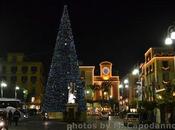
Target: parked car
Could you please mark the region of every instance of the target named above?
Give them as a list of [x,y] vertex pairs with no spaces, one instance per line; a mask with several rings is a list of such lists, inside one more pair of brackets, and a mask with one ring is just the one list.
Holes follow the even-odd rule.
[[123,123],[124,121],[124,126],[135,126],[139,124],[139,113],[127,113],[125,117]]

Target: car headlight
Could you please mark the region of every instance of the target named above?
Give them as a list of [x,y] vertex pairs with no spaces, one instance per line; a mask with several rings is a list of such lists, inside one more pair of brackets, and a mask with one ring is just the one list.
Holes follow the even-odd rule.
[[24,118],[28,118],[28,114],[24,114]]
[[0,121],[0,126],[4,126],[5,123],[2,121]]
[[0,130],[6,130],[8,129],[4,127]]

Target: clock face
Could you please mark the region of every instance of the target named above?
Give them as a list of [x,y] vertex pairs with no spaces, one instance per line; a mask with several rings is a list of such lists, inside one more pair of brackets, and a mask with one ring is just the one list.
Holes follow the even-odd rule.
[[104,75],[108,75],[109,73],[109,68],[108,67],[104,67],[103,69],[103,73]]

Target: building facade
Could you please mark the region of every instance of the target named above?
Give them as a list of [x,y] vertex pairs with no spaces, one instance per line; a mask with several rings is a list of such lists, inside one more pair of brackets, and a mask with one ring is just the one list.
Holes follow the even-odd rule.
[[139,78],[139,74],[134,75],[134,73],[133,75],[131,71],[130,73],[129,73],[125,76],[122,78],[120,88],[120,102],[119,100],[120,111],[128,110],[132,110],[133,108],[137,108],[138,106],[139,96],[142,96],[140,95],[139,94],[139,89],[140,85]]
[[0,67],[0,80],[3,81],[7,84],[7,88],[3,88],[3,95],[1,95],[1,97],[12,98],[17,98],[27,102],[28,103],[28,107],[32,109],[37,108],[35,109],[40,109],[40,105],[42,98],[43,91],[44,85],[43,66],[41,62],[36,62],[31,60],[27,60],[24,54],[22,53],[9,53],[5,59],[3,60],[1,60]]
[[100,63],[100,75],[95,75],[94,70],[95,70],[95,66],[80,66],[81,77],[84,82],[86,88],[86,92],[87,106],[88,110],[100,111],[103,110],[114,110],[118,109],[117,104],[119,100],[119,85],[120,83],[119,76],[113,76],[112,73],[112,63],[107,61],[104,61]]
[[165,48],[150,48],[145,54],[145,60],[144,64],[142,68],[142,75],[143,93],[143,99],[147,101],[159,101],[157,102],[165,101],[165,95],[168,89],[171,90],[175,84],[175,57],[174,52],[175,52],[174,48],[169,48],[163,47]]

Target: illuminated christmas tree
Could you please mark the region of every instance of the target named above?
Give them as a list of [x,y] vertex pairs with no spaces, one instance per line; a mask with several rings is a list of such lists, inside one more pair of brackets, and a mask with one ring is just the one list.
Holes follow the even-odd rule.
[[68,14],[67,6],[64,6],[64,9],[60,24],[58,33],[56,41],[55,49],[53,55],[49,74],[44,96],[43,105],[43,110],[47,112],[65,112],[66,110],[66,105],[68,101],[68,84],[71,82],[75,84],[76,100],[77,105],[78,103],[78,110],[84,112],[86,109],[85,101],[84,96],[85,98],[84,91],[84,87],[80,79],[80,74],[78,62],[74,43],[71,26]]

